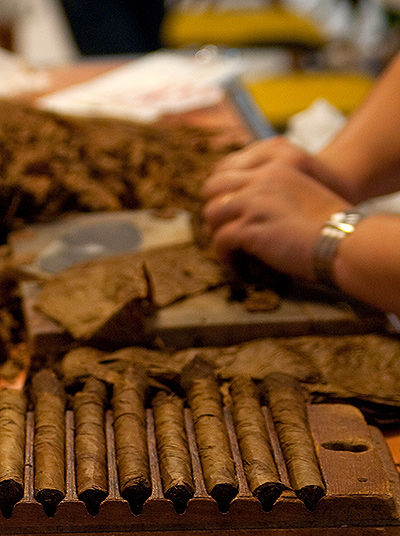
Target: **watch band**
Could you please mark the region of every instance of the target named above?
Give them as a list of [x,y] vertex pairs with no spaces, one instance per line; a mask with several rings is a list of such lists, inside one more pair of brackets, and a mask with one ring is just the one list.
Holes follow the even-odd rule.
[[321,232],[313,251],[313,265],[315,274],[318,281],[328,286],[335,286],[333,270],[333,262],[337,252],[340,243],[343,239],[354,231],[356,226],[365,216],[356,210],[349,210],[342,212],[334,213],[321,229]]

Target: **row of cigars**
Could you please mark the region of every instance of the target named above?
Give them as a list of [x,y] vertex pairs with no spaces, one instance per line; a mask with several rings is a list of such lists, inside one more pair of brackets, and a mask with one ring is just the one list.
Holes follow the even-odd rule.
[[[108,495],[106,413],[111,413],[120,495],[127,501],[133,514],[140,514],[144,503],[152,495],[152,486],[147,427],[149,410],[153,418],[158,462],[164,497],[170,500],[177,512],[183,513],[196,490],[191,452],[188,445],[187,413],[192,422],[205,490],[223,512],[228,511],[231,502],[238,494],[237,470],[232,454],[232,442],[226,426],[226,414],[218,381],[211,366],[197,357],[184,367],[181,376],[182,396],[158,387],[149,399],[149,386],[152,382],[140,367],[128,368],[113,386],[110,396],[106,384],[93,377],[88,379],[82,388],[72,396],[72,409],[74,424],[74,453],[77,497],[85,503],[89,513],[95,515]],[[233,378],[229,386],[230,407],[237,441],[249,490],[268,512],[284,491],[291,489],[309,510],[313,510],[325,491],[307,416],[307,400],[299,383],[289,375],[277,373],[268,375],[258,386],[246,375]],[[29,391],[33,417],[33,475],[34,499],[42,504],[47,515],[52,516],[66,494],[65,415],[68,400],[63,386],[53,371],[44,368],[33,376]],[[5,517],[11,517],[15,504],[24,497],[24,458],[27,405],[27,395],[21,390],[5,388],[0,391],[0,507]],[[275,457],[268,428],[268,417],[273,424],[286,467],[287,477],[283,478]]]

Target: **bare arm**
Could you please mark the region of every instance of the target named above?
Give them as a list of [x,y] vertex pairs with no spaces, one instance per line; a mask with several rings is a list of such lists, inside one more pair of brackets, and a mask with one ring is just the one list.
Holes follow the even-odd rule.
[[376,196],[400,190],[400,53],[382,74],[371,93],[364,103],[351,117],[344,128],[332,142],[316,156],[319,162],[332,172],[325,177],[319,177],[323,182],[348,199],[357,202]]
[[353,234],[344,239],[340,245],[338,253],[334,262],[334,275],[337,285],[348,294],[387,312],[400,314],[400,250],[397,246],[400,235],[400,215],[376,214],[365,219],[359,224]]
[[312,155],[288,142],[285,138],[278,136],[268,140],[254,142],[244,149],[231,154],[220,163],[215,171],[221,171],[234,169],[243,171],[251,169],[268,162],[276,161],[286,163],[315,178],[352,203],[357,203],[372,197],[400,190],[400,52],[378,80],[370,95],[359,109],[351,116],[346,125],[334,140],[318,154]]

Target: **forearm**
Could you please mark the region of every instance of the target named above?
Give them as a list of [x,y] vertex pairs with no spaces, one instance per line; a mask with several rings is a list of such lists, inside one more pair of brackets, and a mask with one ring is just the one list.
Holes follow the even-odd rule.
[[346,293],[384,311],[400,314],[400,250],[397,245],[400,234],[400,217],[396,215],[376,214],[361,221],[354,232],[343,240],[340,244],[333,268],[335,283]]
[[318,158],[334,173],[324,182],[344,196],[354,202],[358,202],[373,196],[384,194],[400,189],[400,56],[399,54],[382,75],[370,95],[361,107],[355,112],[339,135],[323,150],[318,154]]

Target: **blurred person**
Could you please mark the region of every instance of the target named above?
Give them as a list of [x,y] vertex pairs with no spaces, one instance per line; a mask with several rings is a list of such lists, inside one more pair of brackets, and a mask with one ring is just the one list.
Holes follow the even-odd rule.
[[400,53],[383,72],[365,103],[354,113],[337,137],[315,156],[291,144],[283,136],[255,143],[222,159],[204,185],[203,194],[206,200],[204,214],[217,254],[223,262],[231,263],[235,251],[240,250],[255,256],[278,271],[313,282],[318,281],[334,286],[351,296],[389,313],[400,315],[400,195],[395,198],[395,207],[391,211],[376,209],[372,213],[364,212],[358,204],[372,198],[400,190]]

